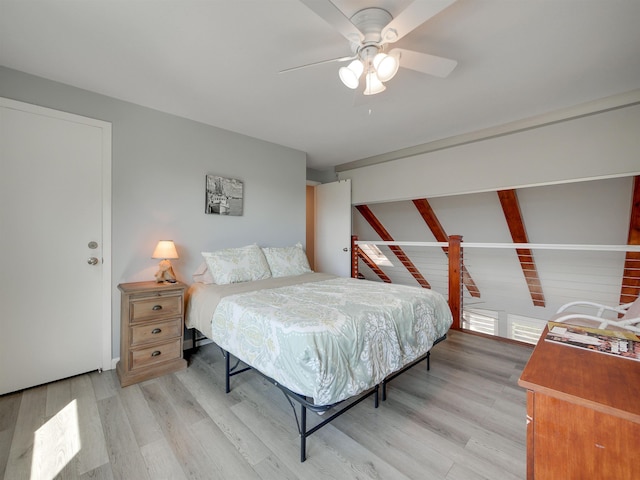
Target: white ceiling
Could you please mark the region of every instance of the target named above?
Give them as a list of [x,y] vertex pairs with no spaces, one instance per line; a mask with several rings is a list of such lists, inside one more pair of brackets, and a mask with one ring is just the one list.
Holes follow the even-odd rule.
[[[640,88],[640,0],[459,0],[399,41],[397,46],[458,60],[458,66],[448,78],[440,79],[402,68],[382,94],[366,97],[343,86],[337,75],[338,63],[330,63],[283,74],[277,72],[287,68],[351,54],[347,40],[299,0],[0,0],[0,64],[8,67],[307,152],[309,167],[322,170],[336,165],[528,117]],[[333,0],[347,17],[367,6],[383,7],[396,17],[411,0]]]

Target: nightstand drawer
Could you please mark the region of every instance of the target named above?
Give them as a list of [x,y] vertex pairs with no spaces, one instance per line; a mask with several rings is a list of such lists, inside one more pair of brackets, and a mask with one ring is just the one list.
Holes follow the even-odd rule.
[[157,296],[149,298],[133,300],[131,306],[131,322],[135,322],[146,319],[174,316],[181,316],[183,308],[183,299],[182,295],[173,295],[171,296]]
[[131,350],[131,366],[132,370],[149,366],[171,360],[181,358],[181,338],[178,338],[171,342],[163,344],[150,346],[146,348]]
[[115,367],[122,387],[181,370],[187,368],[187,362],[182,356],[184,317],[184,302],[187,286],[181,282],[171,283],[148,282],[119,283],[118,288],[121,292],[120,359]]
[[160,342],[165,341],[171,338],[182,336],[182,319],[179,317],[174,319],[160,322],[147,323],[136,325],[131,328],[131,346],[136,346],[142,344],[153,342]]

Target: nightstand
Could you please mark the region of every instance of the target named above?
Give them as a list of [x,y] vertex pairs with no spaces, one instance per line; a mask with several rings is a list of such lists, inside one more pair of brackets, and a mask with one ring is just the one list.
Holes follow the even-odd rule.
[[182,283],[158,283],[154,281],[147,282],[124,283],[117,286],[121,292],[121,309],[120,360],[117,365],[116,370],[122,387],[187,368],[187,363],[183,356],[184,303],[187,286]]

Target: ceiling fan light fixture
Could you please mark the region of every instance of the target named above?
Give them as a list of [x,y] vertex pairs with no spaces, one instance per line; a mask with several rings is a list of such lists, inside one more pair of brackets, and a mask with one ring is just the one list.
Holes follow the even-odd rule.
[[372,70],[366,74],[366,87],[363,95],[372,95],[383,92],[387,88],[380,80],[376,72]]
[[[395,76],[402,60],[402,66],[418,72],[443,78],[447,77],[458,63],[454,60],[402,48],[393,48],[389,46],[407,35],[456,1],[452,0],[422,1],[402,2],[410,4],[394,17],[391,13],[383,8],[375,7],[362,8],[349,17],[334,4],[335,0],[301,0],[304,4],[335,29],[350,42],[352,56],[330,59],[284,70],[290,71],[331,62],[351,62],[349,65],[338,69],[339,77],[344,85],[351,89],[359,89],[359,80],[364,73],[366,82],[365,95],[371,95],[382,92],[386,89],[384,84]],[[342,0],[341,4],[355,4],[360,2],[346,2]],[[382,2],[389,4],[395,2]]]
[[359,84],[359,79],[362,74],[364,70],[364,66],[360,60],[354,60],[346,67],[341,67],[339,70],[339,77],[345,86],[351,89],[357,88]]
[[399,68],[399,56],[395,55],[389,55],[381,52],[376,55],[373,60],[373,65],[381,82],[385,82],[391,80],[397,72]]

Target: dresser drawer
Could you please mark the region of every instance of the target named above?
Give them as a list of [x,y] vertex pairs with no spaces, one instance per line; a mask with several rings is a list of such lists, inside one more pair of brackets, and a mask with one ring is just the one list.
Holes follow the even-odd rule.
[[178,317],[173,319],[159,322],[145,323],[138,324],[131,327],[131,345],[136,346],[142,344],[153,342],[162,342],[172,338],[182,336],[182,319]]
[[131,369],[134,370],[141,368],[147,367],[164,362],[181,358],[181,338],[178,338],[173,341],[166,343],[151,346],[144,348],[134,349],[130,351],[131,357]]
[[131,323],[151,318],[158,318],[174,316],[181,316],[183,309],[183,299],[182,295],[172,295],[170,296],[158,296],[141,299],[137,299],[131,302],[130,317]]

